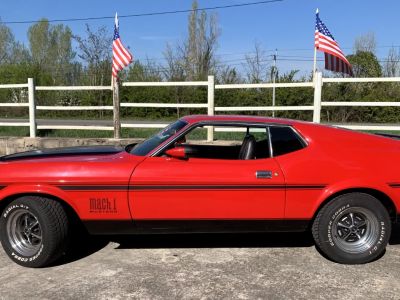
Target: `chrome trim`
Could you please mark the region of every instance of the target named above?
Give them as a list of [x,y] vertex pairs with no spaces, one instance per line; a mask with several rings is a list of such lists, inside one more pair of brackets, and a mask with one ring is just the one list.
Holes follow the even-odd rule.
[[256,171],[256,175],[255,173],[257,179],[271,179],[272,177],[272,171],[266,170],[260,170]]
[[268,141],[269,145],[270,157],[272,158],[274,157],[272,143],[271,136],[270,127],[267,127]]
[[37,217],[31,212],[24,208],[19,208],[11,212],[6,222],[6,227],[7,237],[13,252],[14,250],[18,254],[27,257],[31,257],[38,254],[38,253],[43,246],[43,234],[41,225]]
[[308,146],[308,142],[306,140],[297,129],[292,126],[289,126],[293,131],[302,143],[304,148]]

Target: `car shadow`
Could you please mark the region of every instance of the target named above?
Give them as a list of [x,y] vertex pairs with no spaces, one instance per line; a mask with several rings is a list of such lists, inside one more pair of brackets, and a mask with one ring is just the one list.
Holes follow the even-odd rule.
[[268,247],[272,248],[279,247],[311,247],[314,243],[311,234],[306,231],[301,233],[207,233],[185,234],[162,234],[146,235],[124,236],[117,236],[111,237],[111,241],[118,243],[120,245],[115,249],[138,249],[179,248],[240,248],[263,247]]
[[102,236],[91,236],[87,234],[82,234],[73,238],[71,241],[67,251],[62,255],[60,259],[51,264],[49,267],[54,267],[74,262],[89,256],[101,250],[105,247],[110,243],[110,239]]
[[[116,249],[174,248],[240,248],[263,247],[269,248],[290,247],[310,247],[315,245],[311,232],[292,232],[270,233],[226,233],[182,234],[156,234],[125,236],[113,236],[109,237],[110,241],[120,244]],[[391,236],[389,243],[391,245],[396,245],[400,244],[400,224],[393,225]]]
[[389,243],[391,245],[400,245],[400,223],[396,224],[394,224],[392,228],[392,232],[391,237]]
[[[228,233],[164,234],[142,234],[122,236],[92,236],[83,234],[77,237],[75,237],[68,252],[60,259],[50,266],[57,266],[67,264],[82,259],[99,251],[105,247],[111,242],[119,244],[115,249],[157,249],[180,248],[280,248],[313,247],[314,243],[311,232],[297,232],[267,233]],[[389,245],[400,245],[400,224],[393,225],[391,237]]]
[[93,236],[82,234],[74,238],[71,242],[68,251],[59,259],[49,266],[54,267],[71,263],[89,256],[101,250],[111,242],[119,244],[115,249],[140,249],[183,248],[239,248],[268,247],[272,248],[279,247],[310,247],[314,244],[311,233],[305,232],[299,233],[218,233],[174,234],[142,234],[118,236]]

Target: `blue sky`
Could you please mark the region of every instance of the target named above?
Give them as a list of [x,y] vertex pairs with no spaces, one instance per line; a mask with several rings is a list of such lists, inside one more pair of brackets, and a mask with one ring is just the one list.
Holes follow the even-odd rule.
[[[222,60],[234,60],[243,58],[245,53],[253,50],[256,40],[271,54],[273,49],[278,48],[278,56],[295,56],[313,58],[315,8],[320,8],[320,16],[344,50],[346,54],[350,53],[356,37],[371,31],[376,35],[378,47],[378,58],[385,58],[390,45],[400,45],[400,38],[398,32],[399,22],[400,1],[352,0],[286,0],[282,2],[246,7],[225,9],[217,11],[221,32],[218,51]],[[98,0],[94,1],[76,0],[61,1],[47,0],[28,1],[24,0],[2,0],[0,16],[2,21],[34,20],[44,17],[51,19],[106,16],[113,15],[117,10],[119,14],[129,14],[186,9],[190,8],[192,0],[149,0],[145,1],[131,0]],[[146,57],[160,59],[167,42],[174,43],[184,39],[186,32],[188,14],[175,14],[171,15],[128,18],[120,20],[120,33],[124,44],[130,47],[135,57],[141,59]],[[304,73],[312,69],[312,62],[296,61],[277,61],[281,70],[299,69]],[[257,1],[255,0],[199,0],[199,7],[223,5]],[[17,39],[26,43],[26,35],[29,24],[9,24]],[[82,34],[85,28],[85,22],[69,22],[68,24],[75,34]],[[103,25],[109,26],[111,34],[113,26],[113,20],[88,21],[92,27]]]

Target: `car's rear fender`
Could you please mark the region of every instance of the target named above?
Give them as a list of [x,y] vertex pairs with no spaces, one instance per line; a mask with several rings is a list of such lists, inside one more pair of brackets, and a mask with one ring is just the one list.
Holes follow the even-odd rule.
[[320,195],[318,199],[315,203],[313,209],[312,207],[313,216],[315,216],[321,207],[338,196],[344,194],[354,192],[363,192],[371,195],[378,199],[388,210],[393,220],[396,220],[396,216],[400,214],[400,188],[394,188],[390,187],[388,183],[367,180],[365,179],[360,178],[356,179],[351,179],[327,186]]

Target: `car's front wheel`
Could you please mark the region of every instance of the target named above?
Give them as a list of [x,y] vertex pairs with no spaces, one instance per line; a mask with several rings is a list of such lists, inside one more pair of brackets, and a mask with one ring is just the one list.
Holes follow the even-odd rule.
[[316,245],[327,257],[336,262],[348,264],[361,264],[370,262],[383,254],[389,240],[391,231],[391,221],[387,209],[383,206],[381,202],[371,195],[363,193],[349,193],[337,197],[333,199],[320,210],[315,219],[312,227],[312,231]]
[[43,267],[49,265],[60,257],[63,253],[67,244],[69,229],[67,215],[61,204],[51,199],[37,196],[24,196],[13,201],[4,209],[0,218],[0,237],[4,250],[11,259],[22,266],[31,267]]

